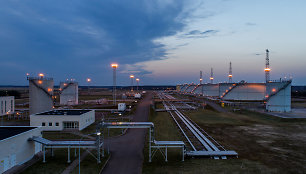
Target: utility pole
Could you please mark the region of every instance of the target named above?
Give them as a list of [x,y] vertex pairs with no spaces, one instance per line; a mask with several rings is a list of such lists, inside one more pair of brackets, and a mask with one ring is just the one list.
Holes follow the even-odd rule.
[[213,75],[213,68],[211,68],[211,72],[210,81],[212,85],[213,83],[214,78]]
[[270,80],[270,70],[271,70],[269,66],[270,66],[269,63],[269,51],[270,50],[266,49],[266,62],[265,75],[265,79],[267,84]]
[[113,104],[116,105],[116,70],[118,66],[118,64],[111,64],[111,65],[113,69]]
[[228,78],[229,76],[229,83],[232,83],[232,63],[230,61],[229,73]]
[[130,75],[131,83],[131,91],[133,91],[133,83],[134,75]]

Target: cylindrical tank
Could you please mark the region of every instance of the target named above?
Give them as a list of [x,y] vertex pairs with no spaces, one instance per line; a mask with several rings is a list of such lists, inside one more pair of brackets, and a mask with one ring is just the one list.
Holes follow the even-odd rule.
[[52,99],[53,93],[53,89],[54,85],[53,78],[37,77],[30,77],[28,78],[29,82],[29,100],[30,110],[30,114],[34,114],[46,111],[52,110],[53,108],[53,97]]
[[63,105],[77,105],[78,103],[78,83],[73,81],[67,81],[65,82],[61,82],[60,85],[60,104]]

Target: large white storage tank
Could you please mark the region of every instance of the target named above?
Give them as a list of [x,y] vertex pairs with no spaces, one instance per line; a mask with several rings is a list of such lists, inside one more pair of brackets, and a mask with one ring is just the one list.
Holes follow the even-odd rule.
[[54,85],[53,78],[47,78],[42,75],[39,76],[41,77],[30,77],[28,78],[29,82],[29,100],[30,114],[34,114],[50,110],[54,109],[53,108],[53,97],[52,99],[53,93],[53,89]]
[[60,104],[63,105],[77,105],[78,103],[78,83],[73,81],[67,81],[65,82],[61,82],[60,85]]
[[284,81],[282,82],[271,82],[267,83],[267,92],[266,90],[267,95],[266,98],[267,96],[266,110],[272,112],[290,112],[291,110],[291,81]]

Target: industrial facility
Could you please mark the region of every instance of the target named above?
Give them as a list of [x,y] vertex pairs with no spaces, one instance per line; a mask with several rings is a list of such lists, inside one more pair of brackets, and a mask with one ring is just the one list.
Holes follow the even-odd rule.
[[78,83],[71,80],[72,81],[61,82],[60,85],[60,105],[77,105],[78,103]]
[[30,77],[28,78],[29,82],[29,109],[30,114],[34,114],[43,112],[51,110],[53,107],[53,91],[54,85],[53,78],[48,78],[44,77],[44,74],[39,74],[39,77]]
[[0,148],[1,146],[0,155],[0,173],[3,173],[16,166],[23,164],[33,158],[33,156],[37,153],[41,151],[41,145],[32,141],[27,141],[34,136],[37,137],[41,137],[41,130],[39,127],[19,126],[1,126],[0,129]]
[[14,114],[15,112],[15,103],[14,96],[0,96],[0,104],[1,102],[0,109],[0,116],[2,116],[10,114]]
[[292,80],[284,80],[274,81],[270,80],[270,72],[269,55],[269,51],[267,48],[266,53],[266,65],[264,70],[265,72],[265,83],[248,83],[243,80],[237,83],[233,83],[232,80],[233,75],[232,72],[232,64],[230,61],[229,73],[228,75],[229,79],[228,83],[223,83],[213,84],[213,69],[211,69],[210,83],[202,84],[202,72],[200,72],[200,84],[189,84],[177,85],[177,91],[183,94],[192,94],[206,97],[214,100],[218,100],[221,102],[233,102],[231,103],[240,102],[260,102],[264,103],[266,111],[273,112],[291,112],[291,86]]
[[96,111],[92,110],[72,109],[74,110],[53,110],[35,114],[30,115],[30,125],[33,126],[41,126],[43,131],[52,131],[73,130],[82,130],[90,125],[95,122],[95,112]]

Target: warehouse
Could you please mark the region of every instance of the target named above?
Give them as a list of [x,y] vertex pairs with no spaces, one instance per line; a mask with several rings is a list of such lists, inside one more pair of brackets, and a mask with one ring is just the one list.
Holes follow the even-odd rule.
[[52,131],[73,130],[81,130],[87,127],[93,123],[95,122],[95,112],[94,110],[74,109],[72,110],[54,110],[40,113],[36,114],[30,115],[30,125],[33,126],[42,126],[42,130],[47,131]]
[[0,96],[0,116],[11,114],[14,114],[15,110],[15,103],[14,96]]
[[33,127],[25,126],[27,127],[19,126],[1,126],[0,129],[0,149],[1,147],[0,154],[0,173],[2,173],[10,169],[15,166],[20,165],[26,162],[31,159],[37,153],[41,151],[41,145],[32,141],[28,141],[28,139],[34,137],[32,136],[41,137],[41,129],[38,127]]

